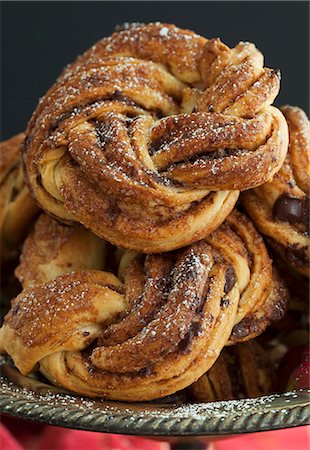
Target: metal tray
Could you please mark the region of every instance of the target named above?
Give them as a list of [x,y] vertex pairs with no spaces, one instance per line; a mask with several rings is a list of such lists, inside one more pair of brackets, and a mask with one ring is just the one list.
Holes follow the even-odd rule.
[[310,423],[310,391],[302,390],[266,396],[260,398],[206,403],[190,403],[178,398],[172,399],[164,399],[158,402],[131,403],[96,400],[81,397],[49,385],[45,382],[35,377],[26,377],[21,375],[11,362],[10,358],[1,356],[0,360],[1,380],[0,411],[5,414],[42,423],[77,429],[124,434],[156,436],[218,436],[277,429],[305,425]]

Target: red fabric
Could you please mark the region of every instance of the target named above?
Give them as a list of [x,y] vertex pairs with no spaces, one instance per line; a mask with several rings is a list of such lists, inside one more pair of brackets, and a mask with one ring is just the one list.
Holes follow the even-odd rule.
[[22,448],[14,437],[8,430],[5,426],[1,425],[0,426],[0,449],[3,450],[22,450]]
[[215,442],[215,450],[309,450],[310,446],[310,426],[301,427],[274,431],[246,434],[238,437]]
[[[2,417],[0,428],[0,449],[3,450],[169,450],[169,445],[164,442],[159,442],[137,437],[108,434],[74,430],[57,427],[45,426],[7,417]],[[244,435],[212,442],[210,450],[308,450],[310,441],[310,427],[300,427],[298,428],[277,431],[256,433]]]

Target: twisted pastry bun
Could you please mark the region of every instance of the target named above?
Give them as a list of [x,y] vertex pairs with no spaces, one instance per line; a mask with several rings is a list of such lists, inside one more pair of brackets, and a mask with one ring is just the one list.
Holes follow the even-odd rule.
[[310,179],[310,123],[305,113],[299,107],[283,106],[281,109],[287,121],[289,129],[289,149],[285,160],[279,172],[274,175],[272,182],[267,183],[260,187],[243,194],[243,204],[247,212],[251,217],[260,231],[267,237],[267,241],[289,266],[298,272],[309,277],[309,201]]
[[28,238],[25,240],[20,258],[20,263],[15,271],[15,275],[24,289],[33,287],[51,281],[59,275],[70,272],[89,269],[100,269],[104,266],[106,254],[105,242],[82,227],[78,225],[70,226],[63,225],[46,215],[41,214]]
[[28,126],[24,149],[25,170],[29,186],[43,209],[63,221],[80,222],[98,236],[118,246],[148,253],[155,253],[179,248],[201,239],[219,226],[234,207],[240,191],[260,185],[270,179],[282,164],[287,150],[287,126],[282,114],[275,108],[270,106],[279,91],[279,76],[276,71],[263,67],[263,57],[253,44],[241,42],[232,50],[218,40],[208,40],[189,31],[180,29],[172,25],[153,23],[123,30],[103,39],[67,67],[39,104]]
[[251,339],[251,341],[237,345],[231,348],[223,350],[220,356],[210,370],[206,373],[195,383],[191,387],[191,393],[195,400],[206,402],[258,397],[270,393],[272,388],[273,380],[273,372],[267,354],[257,341]]
[[237,283],[240,297],[234,325],[227,346],[252,339],[262,333],[271,322],[279,320],[284,315],[288,301],[288,292],[275,266],[273,266],[262,238],[256,230],[252,222],[243,214],[234,210],[220,227],[207,237],[206,241],[221,253],[230,264],[232,269],[227,273],[228,288],[232,284],[231,276]]
[[28,226],[38,210],[35,202],[32,198],[25,184],[21,164],[21,155],[20,151],[22,142],[25,134],[21,133],[0,143],[0,233],[1,259],[2,263],[17,257],[19,251],[19,247],[23,240]]
[[[38,368],[54,384],[63,386],[72,391],[93,397],[100,396],[108,399],[141,401],[167,396],[190,385],[202,376],[214,363],[225,345],[254,337],[262,331],[270,321],[283,315],[287,299],[286,290],[272,273],[272,266],[262,240],[248,219],[234,211],[226,223],[207,241],[198,242],[178,251],[153,255],[124,255],[125,263],[121,263],[123,280],[110,273],[97,270],[77,270],[71,273],[66,265],[59,265],[63,273],[45,284],[46,277],[53,276],[51,271],[38,267],[39,274],[35,287],[27,287],[16,297],[0,331],[0,349],[11,356],[19,370],[25,374]],[[38,244],[32,247],[35,254],[46,240],[36,239],[42,222],[54,220],[47,217],[41,220],[27,242],[21,268],[17,271],[20,276],[27,266],[24,262],[33,240]],[[47,252],[43,258],[45,265],[49,265]],[[55,256],[52,251],[51,262],[54,266]]]

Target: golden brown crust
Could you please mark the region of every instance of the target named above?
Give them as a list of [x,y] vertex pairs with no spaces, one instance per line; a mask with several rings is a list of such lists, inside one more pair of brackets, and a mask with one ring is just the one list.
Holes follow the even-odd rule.
[[293,172],[297,186],[309,196],[310,190],[310,123],[308,118],[304,111],[297,107],[287,105],[280,108],[287,121],[289,129],[289,149],[288,158],[290,162],[290,166]]
[[272,182],[267,183],[260,187],[243,193],[242,198],[244,207],[253,220],[260,231],[266,236],[269,243],[284,260],[290,266],[299,273],[309,276],[309,197],[310,175],[310,123],[306,115],[300,108],[284,105],[281,109],[287,121],[289,129],[289,150],[285,160],[279,172],[274,175]]
[[23,173],[21,163],[21,147],[24,137],[24,133],[21,133],[0,143],[0,227],[1,257],[2,263],[17,257],[20,245],[25,236],[27,228],[38,210],[35,202],[32,198],[24,182]]
[[111,274],[93,271],[94,272],[72,272],[57,278],[48,283],[24,291],[13,302],[6,320],[10,322],[10,328],[5,324],[1,330],[6,336],[6,342],[3,346],[8,346],[16,357],[15,364],[24,373],[32,370],[35,365],[46,353],[59,351],[63,349],[80,350],[100,334],[101,328],[97,321],[106,320],[106,316],[115,318],[123,308],[122,296],[112,289],[119,289],[120,282]]
[[25,136],[24,137],[24,133],[20,133],[7,140],[0,143],[1,152],[0,153],[0,173],[1,177],[0,180],[2,183],[4,179],[8,174],[17,164],[20,158],[20,148]]
[[271,178],[283,162],[287,148],[287,127],[281,112],[270,106],[279,90],[279,78],[276,72],[263,67],[263,57],[252,43],[240,43],[232,50],[218,40],[207,40],[189,31],[179,29],[173,25],[154,23],[124,30],[100,41],[66,68],[38,106],[28,126],[24,150],[24,159],[28,183],[42,208],[64,221],[79,221],[99,236],[119,246],[149,253],[156,253],[178,248],[201,239],[218,227],[231,212],[241,190],[257,186]]
[[[218,348],[224,345],[232,326],[238,301],[237,290],[234,286],[229,294],[229,305],[221,308],[220,303],[225,282],[225,264],[213,262],[212,249],[206,244],[200,243],[195,248],[182,251],[174,264],[169,279],[169,288],[167,294],[158,297],[159,304],[155,305],[157,312],[154,318],[144,311],[144,317],[139,317],[135,337],[125,336],[125,342],[110,346],[96,346],[90,353],[78,353],[74,352],[88,346],[89,341],[81,338],[81,329],[88,323],[95,333],[91,335],[92,340],[98,336],[98,328],[105,329],[101,316],[107,311],[107,305],[114,306],[115,296],[125,313],[125,297],[120,294],[122,288],[103,278],[112,275],[101,272],[82,272],[64,275],[45,285],[25,291],[13,301],[11,310],[1,331],[1,344],[13,357],[16,365],[24,373],[30,370],[40,361],[40,368],[46,376],[76,391],[94,396],[98,395],[110,398],[142,400],[166,395],[187,385],[200,374],[201,366],[209,367],[218,356]],[[140,304],[148,303],[155,289],[163,289],[160,285],[151,286],[155,282],[143,268],[139,275],[145,279]],[[206,283],[211,268],[213,274],[207,287]],[[137,317],[134,308],[129,312]],[[62,325],[66,319],[66,330]],[[155,259],[160,255],[147,257]],[[43,317],[39,324],[37,317]],[[105,282],[100,286],[100,278]]]
[[104,265],[105,251],[105,242],[101,240],[85,229],[79,226],[66,226],[59,223],[47,215],[42,214],[37,221],[34,228],[24,243],[19,265],[15,271],[15,274],[24,289],[45,283],[65,273],[89,269],[102,269]]
[[[165,396],[187,387],[205,373],[214,363],[225,344],[239,341],[233,330],[255,311],[260,310],[260,323],[256,329],[251,328],[240,337],[242,341],[259,334],[271,320],[270,310],[266,311],[262,303],[269,303],[269,307],[283,314],[284,306],[277,297],[272,297],[272,267],[263,243],[248,219],[235,211],[224,224],[206,241],[199,242],[179,251],[154,255],[124,255],[120,265],[123,282],[110,273],[92,270],[69,273],[57,277],[48,283],[25,289],[12,303],[12,307],[0,331],[0,349],[8,352],[21,372],[26,373],[36,368],[38,363],[42,373],[53,382],[81,394],[121,400],[147,400]],[[51,262],[56,258],[52,249]],[[48,265],[48,251],[44,257]],[[34,245],[33,252],[39,251]],[[255,246],[256,254],[251,254]]]
[[288,293],[285,284],[280,278],[277,271],[268,255],[264,242],[251,221],[244,215],[234,210],[227,218],[223,225],[216,230],[207,238],[208,242],[225,252],[227,258],[233,266],[239,284],[240,300],[234,326],[229,340],[228,345],[246,341],[255,337],[263,332],[269,323],[280,319],[285,312],[288,300]]
[[270,393],[273,381],[273,373],[271,365],[267,355],[257,341],[254,340],[223,350],[220,356],[210,370],[206,373],[195,383],[191,387],[191,392],[195,400],[204,401],[216,401],[257,397]]

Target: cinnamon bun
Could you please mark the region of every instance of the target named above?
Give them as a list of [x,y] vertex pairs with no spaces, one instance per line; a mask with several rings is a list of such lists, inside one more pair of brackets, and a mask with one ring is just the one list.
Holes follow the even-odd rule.
[[67,226],[60,223],[45,214],[41,214],[36,223],[34,228],[25,241],[21,253],[19,266],[15,269],[15,274],[24,289],[45,283],[65,273],[89,269],[101,269],[104,265],[106,253],[105,242],[97,237],[87,230],[79,225],[73,226]]
[[[56,255],[54,249],[47,245],[42,256],[38,257],[40,240],[35,237],[51,218],[42,217],[26,243],[21,266],[16,272],[25,284],[23,292],[14,299],[0,331],[0,348],[11,356],[19,370],[25,374],[38,369],[53,383],[84,395],[117,400],[136,401],[149,400],[169,395],[191,385],[211,368],[225,345],[249,339],[260,333],[273,320],[283,316],[287,299],[286,289],[274,273],[264,244],[248,218],[234,211],[223,225],[207,239],[177,251],[152,255],[125,253],[120,262],[120,278],[111,273],[85,266],[83,259],[84,266],[71,268],[59,262],[67,259]],[[39,275],[31,274],[31,279],[37,280],[32,287],[27,281],[27,257],[43,263],[32,265],[38,268]],[[56,245],[57,255],[73,247],[67,242],[65,247]],[[50,242],[45,233],[44,241]],[[49,262],[53,269],[47,269]]]
[[153,23],[122,30],[98,42],[64,70],[62,74],[40,102],[28,126],[24,149],[24,159],[27,182],[38,202],[44,210],[65,222],[79,222],[98,236],[118,246],[148,253],[155,253],[176,249],[202,239],[220,225],[233,209],[240,191],[258,186],[269,180],[281,166],[286,154],[288,142],[287,125],[281,112],[271,105],[279,90],[279,73],[263,66],[263,57],[253,44],[241,42],[232,50],[218,39],[210,40],[168,24]]
[[285,106],[281,109],[287,121],[289,130],[289,149],[285,160],[279,172],[275,174],[272,181],[252,190],[245,192],[242,197],[244,207],[253,220],[260,231],[265,235],[268,242],[286,263],[293,269],[300,273],[309,277],[309,201],[310,179],[310,123],[305,113],[299,107]]
[[1,260],[2,264],[16,258],[19,252],[19,247],[25,237],[26,231],[31,221],[39,210],[25,185],[21,162],[21,145],[25,135],[22,133],[0,143],[0,230]]

